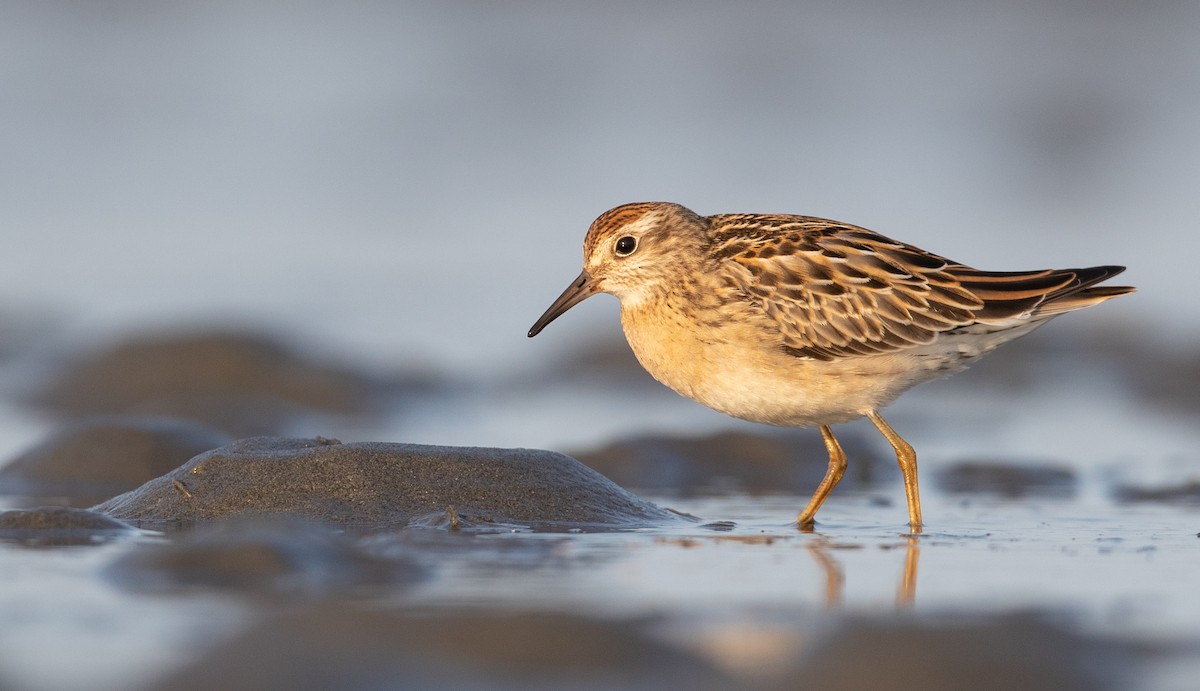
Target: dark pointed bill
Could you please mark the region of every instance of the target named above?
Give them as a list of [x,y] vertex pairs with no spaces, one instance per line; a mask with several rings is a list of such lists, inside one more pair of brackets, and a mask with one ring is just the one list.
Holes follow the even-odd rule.
[[573,306],[599,291],[588,272],[584,270],[532,326],[527,335],[531,338],[535,336],[551,322]]

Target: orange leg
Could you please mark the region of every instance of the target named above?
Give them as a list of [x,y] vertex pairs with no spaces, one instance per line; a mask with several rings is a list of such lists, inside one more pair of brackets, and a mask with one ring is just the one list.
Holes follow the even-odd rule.
[[829,454],[829,463],[825,476],[808,504],[798,516],[797,523],[800,527],[810,527],[814,524],[815,515],[829,494],[842,478],[847,466],[847,460],[844,452],[828,426],[822,425],[820,430]]
[[903,477],[906,494],[910,525],[912,532],[917,533],[921,532],[922,523],[918,484],[916,455],[911,445],[899,436],[877,412],[871,411],[868,417],[894,448]]

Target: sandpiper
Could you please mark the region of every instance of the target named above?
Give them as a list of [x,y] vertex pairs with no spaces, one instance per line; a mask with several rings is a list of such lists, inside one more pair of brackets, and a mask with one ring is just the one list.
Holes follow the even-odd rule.
[[904,481],[911,531],[919,532],[922,525],[915,452],[877,412],[914,385],[957,372],[1000,345],[1027,333],[1054,317],[1135,291],[1131,286],[1095,286],[1125,269],[1119,266],[1011,272],[981,271],[842,221],[795,215],[735,214],[701,216],[675,203],[643,202],[619,206],[598,216],[584,238],[584,269],[527,332],[531,338],[568,309],[595,293],[607,292],[620,298],[622,323],[628,341],[639,362],[656,379],[677,392],[732,417],[774,425],[819,428],[830,456],[826,475],[796,521],[802,527],[812,526],[818,509],[846,471],[846,457],[829,426],[866,416],[894,448]]

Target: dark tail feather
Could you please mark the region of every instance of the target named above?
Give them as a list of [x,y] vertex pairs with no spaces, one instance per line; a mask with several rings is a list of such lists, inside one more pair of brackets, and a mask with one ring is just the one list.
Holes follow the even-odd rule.
[[1112,286],[1090,287],[1119,274],[1126,269],[1122,266],[1098,266],[1085,268],[1066,270],[1076,275],[1076,280],[1051,294],[1047,295],[1046,299],[1034,312],[1035,316],[1051,316],[1098,304],[1109,299],[1134,292],[1135,288],[1131,286]]
[[982,322],[1004,322],[1012,318],[1025,314],[1050,316],[1095,304],[1104,300],[1133,291],[1131,287],[1090,287],[1122,272],[1123,266],[1098,266],[1074,269],[1015,272],[998,272],[982,271],[967,267],[956,267],[952,272],[963,287],[984,302],[983,307],[975,311],[975,318]]
[[[1075,274],[1077,280],[1063,292],[1067,293],[1073,293],[1106,280],[1123,272],[1126,267],[1122,266],[1109,265],[1065,270],[1064,273],[1069,272]],[[1050,295],[1049,299],[1054,299],[1055,295]]]

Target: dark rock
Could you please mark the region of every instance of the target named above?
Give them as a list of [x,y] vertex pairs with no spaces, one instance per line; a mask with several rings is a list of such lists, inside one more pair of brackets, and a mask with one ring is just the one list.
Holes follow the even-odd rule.
[[109,516],[89,510],[65,507],[43,507],[31,509],[13,510],[0,512],[0,530],[130,530],[131,526]]
[[809,648],[797,668],[786,675],[787,681],[778,685],[778,689],[821,689],[825,691],[860,691],[864,689],[888,689],[892,691],[1001,691],[1095,691],[1126,687],[1132,675],[1132,665],[1143,652],[1129,646],[1095,640],[1029,616],[1006,616],[982,619],[963,618],[952,621],[915,621],[911,619],[849,620]]
[[1152,502],[1190,504],[1200,504],[1200,481],[1192,480],[1175,485],[1156,487],[1140,487],[1129,485],[1122,485],[1115,488],[1113,494],[1118,501],[1127,503],[1138,502]]
[[99,416],[68,425],[17,457],[0,469],[0,493],[35,498],[41,503],[86,507],[132,489],[179,466],[194,456],[230,442],[230,436],[197,422],[163,417],[129,416]]
[[251,334],[220,332],[140,337],[75,362],[59,380],[36,398],[44,407],[71,415],[124,412],[152,413],[197,418],[238,436],[278,432],[302,416],[317,413],[348,415],[365,413],[371,408],[377,382],[344,369],[305,359],[267,337]]
[[945,469],[937,475],[937,484],[943,491],[959,494],[987,494],[1013,498],[1035,496],[1068,498],[1074,496],[1077,488],[1077,478],[1075,472],[1068,468],[1045,465],[1019,465],[996,462],[963,462]]
[[[739,432],[725,432],[698,438],[651,436],[621,440],[595,451],[573,454],[582,461],[622,485],[646,492],[687,496],[735,491],[754,493],[812,493],[821,480],[828,466],[828,455],[820,435],[815,429],[771,434],[751,434]],[[848,468],[842,483],[846,486],[865,486],[900,474],[893,463],[885,462],[859,437],[851,433],[839,433],[838,438],[848,456]]]
[[156,689],[179,691],[194,689],[320,691],[408,689],[536,690],[581,689],[731,689],[736,687],[728,678],[701,659],[651,638],[637,623],[615,622],[559,614],[464,614],[409,617],[382,611],[357,611],[327,605],[277,617],[208,652],[201,660],[161,681]]
[[44,507],[35,509],[0,511],[0,540],[12,541],[32,546],[52,546],[96,544],[136,532],[132,526],[106,515],[83,509],[60,507]]
[[246,439],[196,457],[183,466],[132,491],[98,505],[95,509],[126,520],[167,522],[215,519],[246,514],[284,513],[315,520],[370,526],[442,523],[451,528],[509,523],[552,530],[576,527],[619,528],[659,524],[680,518],[635,496],[570,457],[550,451],[429,446],[391,443],[341,444],[335,441],[265,438]]
[[257,595],[326,595],[376,589],[418,580],[426,571],[409,558],[380,559],[361,550],[354,539],[323,524],[284,520],[247,519],[227,521],[199,527],[195,530],[173,534],[171,542],[143,544],[113,564],[106,571],[115,581],[131,589],[156,592],[195,588],[212,588]]

